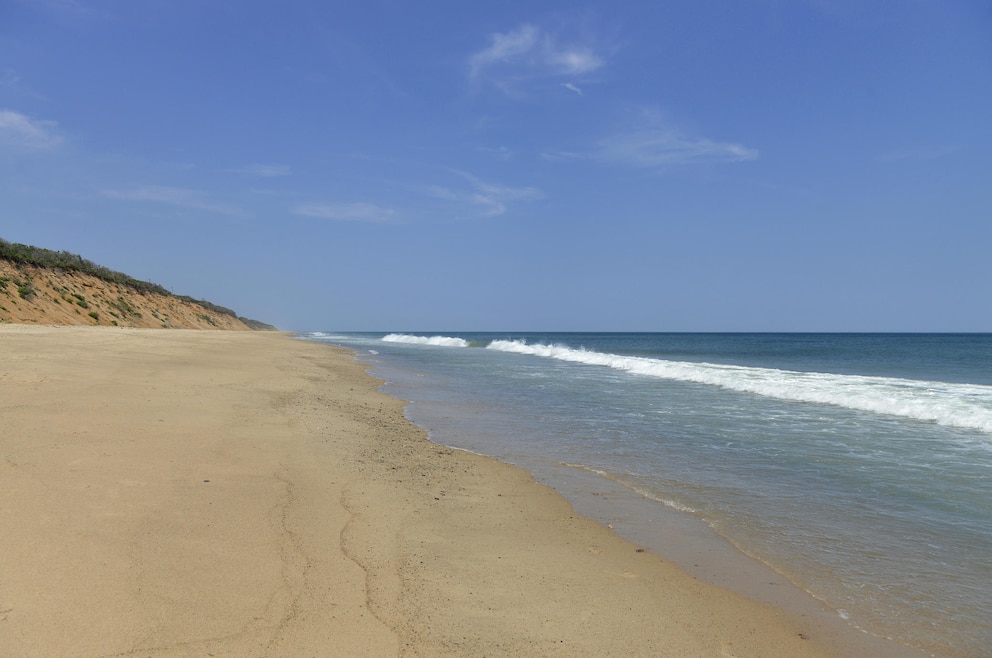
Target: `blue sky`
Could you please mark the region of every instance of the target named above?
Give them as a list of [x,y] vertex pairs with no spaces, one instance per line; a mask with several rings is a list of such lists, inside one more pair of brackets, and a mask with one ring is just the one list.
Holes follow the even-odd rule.
[[563,2],[162,0],[0,0],[0,238],[79,253],[98,263],[292,330],[992,331],[992,3],[945,0],[755,0]]

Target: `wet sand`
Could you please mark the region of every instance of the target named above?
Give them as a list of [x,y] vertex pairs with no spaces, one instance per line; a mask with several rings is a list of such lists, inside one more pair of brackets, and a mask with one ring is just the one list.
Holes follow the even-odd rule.
[[517,467],[435,445],[403,417],[403,403],[384,394],[347,351],[268,333],[0,325],[0,656],[333,656],[366,655],[440,656],[522,655],[531,656],[855,656],[804,617],[700,581],[659,556],[615,535],[606,527],[578,515],[564,499]]

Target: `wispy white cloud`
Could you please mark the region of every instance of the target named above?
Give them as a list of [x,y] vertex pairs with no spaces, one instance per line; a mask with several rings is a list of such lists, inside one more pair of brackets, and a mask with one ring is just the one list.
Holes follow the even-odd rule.
[[395,221],[395,210],[370,203],[360,203],[328,204],[307,204],[296,207],[294,211],[297,215],[337,221],[350,221],[374,223],[391,223]]
[[558,50],[550,41],[546,41],[547,46],[544,50],[544,56],[547,63],[551,65],[551,69],[560,75],[578,75],[590,72],[599,68],[604,64],[604,60],[589,49],[578,49]]
[[733,142],[720,141],[681,129],[661,111],[652,107],[638,107],[630,109],[622,127],[594,142],[557,150],[545,150],[540,157],[552,162],[592,162],[643,169],[664,171],[677,167],[723,164],[755,160],[761,155],[757,149]]
[[505,34],[495,33],[490,36],[490,43],[489,47],[475,53],[471,57],[469,61],[470,73],[472,77],[476,77],[489,67],[498,64],[505,64],[520,60],[531,54],[537,46],[540,40],[540,31],[533,25],[525,24]]
[[642,108],[637,110],[632,126],[612,133],[590,145],[570,150],[548,150],[541,154],[544,159],[551,161],[589,161],[634,168],[666,170],[676,167],[705,164],[718,164],[743,162],[757,159],[760,155],[758,150],[738,143],[719,141],[678,129],[660,112],[652,108]]
[[470,78],[475,81],[488,79],[508,93],[518,81],[535,78],[564,76],[573,77],[590,73],[604,66],[606,62],[603,56],[589,41],[565,42],[555,35],[532,24],[524,24],[508,32],[491,34],[489,46],[470,55],[468,65]]
[[582,89],[572,83],[562,83],[562,87],[569,90],[574,92],[581,96],[584,95]]
[[760,156],[757,150],[735,143],[715,141],[704,137],[686,136],[670,130],[649,129],[636,132],[616,134],[601,141],[591,156],[603,161],[640,168],[659,168],[682,165],[742,162],[756,159]]
[[267,178],[290,176],[292,172],[289,166],[277,164],[252,164],[232,170],[237,173],[248,176]]
[[102,191],[102,195],[107,198],[119,200],[157,203],[184,208],[206,211],[231,216],[243,216],[242,211],[229,205],[213,202],[200,191],[189,189],[164,186],[142,186],[135,188],[122,190],[108,189]]
[[532,187],[512,187],[486,182],[466,172],[453,171],[468,183],[468,187],[457,187],[436,185],[428,186],[424,191],[431,197],[457,203],[470,208],[472,213],[486,217],[492,217],[504,214],[508,209],[508,204],[515,201],[536,199],[542,196],[540,191]]
[[62,143],[63,138],[57,131],[57,124],[52,121],[34,119],[16,111],[5,109],[0,111],[0,145],[6,145],[12,147],[33,150],[51,149]]

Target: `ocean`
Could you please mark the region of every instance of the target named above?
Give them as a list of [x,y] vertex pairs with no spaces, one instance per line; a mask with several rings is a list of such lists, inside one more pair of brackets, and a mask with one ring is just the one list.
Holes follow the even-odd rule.
[[[943,656],[992,656],[992,334],[803,334],[509,333],[409,332],[392,334],[312,332],[302,338],[350,347],[386,384],[385,391],[409,402],[407,415],[438,443],[487,455],[524,467],[571,499],[579,511],[598,518],[666,555],[679,548],[663,544],[683,518],[705,527],[707,535],[764,564],[827,606],[850,625]],[[674,558],[689,569],[718,570],[721,566],[699,567],[698,547]]]

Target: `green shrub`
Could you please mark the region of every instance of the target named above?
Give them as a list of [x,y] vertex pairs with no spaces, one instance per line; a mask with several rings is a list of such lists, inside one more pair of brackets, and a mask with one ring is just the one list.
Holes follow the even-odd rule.
[[117,301],[110,301],[109,304],[121,311],[124,316],[132,315],[139,318],[143,315],[139,312],[121,296],[118,296]]
[[19,285],[18,289],[18,293],[21,298],[27,300],[33,298],[36,292],[31,281],[27,279],[23,284]]

